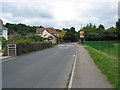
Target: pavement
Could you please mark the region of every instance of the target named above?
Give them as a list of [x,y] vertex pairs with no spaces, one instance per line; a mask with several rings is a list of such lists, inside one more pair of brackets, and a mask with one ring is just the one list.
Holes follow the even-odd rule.
[[73,62],[73,59],[76,49],[73,44],[61,44],[63,45],[56,46],[56,47],[43,50],[39,51],[24,55],[19,56],[13,59],[3,62],[2,63],[2,84],[3,88],[65,88],[67,83],[68,83],[69,75],[70,74]]
[[3,60],[10,58],[12,57],[10,56],[2,56],[2,52],[0,52],[0,62]]
[[87,50],[84,49],[84,46],[80,45],[77,45],[78,49],[77,50],[77,54],[76,67],[75,67],[73,79],[72,84],[72,88],[110,88],[110,86],[105,77],[100,71],[97,67],[93,61],[93,60],[90,56]]

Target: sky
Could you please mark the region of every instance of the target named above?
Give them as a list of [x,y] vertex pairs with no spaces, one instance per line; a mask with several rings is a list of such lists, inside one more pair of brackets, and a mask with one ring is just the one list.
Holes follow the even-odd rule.
[[76,28],[76,31],[80,30],[81,26],[85,26],[90,23],[94,24],[97,26],[99,26],[99,24],[103,24],[104,25],[106,29],[111,27],[114,26],[115,28],[115,24],[118,19],[118,4],[119,0],[0,0],[0,19],[2,19],[4,23],[12,23],[16,24],[21,23],[32,26],[38,26],[49,27],[53,27],[57,29],[67,28],[74,27]]

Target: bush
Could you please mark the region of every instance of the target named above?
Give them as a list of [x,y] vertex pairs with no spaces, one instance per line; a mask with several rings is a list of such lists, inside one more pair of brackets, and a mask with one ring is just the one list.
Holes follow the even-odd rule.
[[6,46],[7,40],[2,36],[0,39],[0,40],[2,43],[2,49]]

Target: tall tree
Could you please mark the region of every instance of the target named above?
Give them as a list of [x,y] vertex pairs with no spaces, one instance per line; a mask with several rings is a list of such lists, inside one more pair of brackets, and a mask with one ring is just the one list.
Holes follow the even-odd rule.
[[60,36],[62,39],[66,33],[66,31],[62,30],[61,29]]
[[71,32],[75,33],[76,32],[74,27],[71,27],[70,30]]
[[120,18],[116,23],[116,29],[118,33],[118,40],[120,40]]

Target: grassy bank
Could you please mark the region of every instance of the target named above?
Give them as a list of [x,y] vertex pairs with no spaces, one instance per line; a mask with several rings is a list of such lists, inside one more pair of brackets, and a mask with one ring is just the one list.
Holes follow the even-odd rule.
[[93,59],[95,63],[97,66],[106,77],[107,79],[110,83],[110,84],[116,88],[118,88],[118,58],[111,56],[109,56],[109,55],[105,53],[95,49],[91,47],[85,47],[85,49],[87,49],[90,55]]

